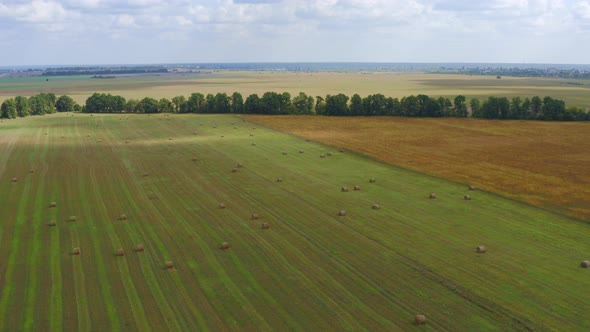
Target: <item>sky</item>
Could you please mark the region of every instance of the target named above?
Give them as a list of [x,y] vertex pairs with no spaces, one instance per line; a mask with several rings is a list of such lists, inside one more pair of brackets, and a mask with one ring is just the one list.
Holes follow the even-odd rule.
[[0,66],[39,65],[191,63],[214,62],[452,62],[589,64],[590,60],[590,0],[297,0],[33,0],[0,0]]

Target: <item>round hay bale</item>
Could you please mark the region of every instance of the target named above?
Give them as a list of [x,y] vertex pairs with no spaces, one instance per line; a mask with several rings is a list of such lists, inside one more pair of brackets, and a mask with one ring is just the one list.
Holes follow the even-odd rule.
[[68,218],[68,222],[75,222],[77,221],[77,217],[75,216],[71,216]]
[[51,220],[48,222],[48,226],[56,226],[57,224],[55,220]]
[[476,252],[479,253],[484,253],[488,250],[487,249],[484,245],[481,245],[476,247]]
[[373,204],[372,207],[373,210],[378,210],[380,209],[380,205],[378,204]]
[[469,185],[468,189],[472,191],[476,190],[476,187],[472,185]]
[[282,152],[283,155],[287,155],[289,153],[285,151]]
[[464,198],[464,200],[471,200],[471,196],[469,195],[465,195]]
[[224,135],[219,136],[222,138],[224,138]]
[[230,247],[229,243],[227,242],[223,242],[222,244],[221,242],[220,249],[225,250],[229,249]]
[[193,157],[191,160],[191,161],[195,162],[199,159]]
[[332,156],[332,154],[333,153],[329,152],[328,151],[327,156]]
[[310,139],[306,139],[306,142],[310,142]]
[[57,206],[56,202],[50,202],[49,207],[51,208],[55,208]]
[[168,140],[172,140],[172,137],[169,137]]
[[436,199],[436,193],[430,193],[429,198],[432,199]]
[[251,216],[251,219],[255,220],[260,219],[260,217],[257,213],[253,213]]
[[71,254],[74,255],[80,255],[81,253],[81,252],[80,248],[76,247],[74,249],[73,247]]
[[237,164],[237,168],[243,168],[243,164],[239,163]]
[[238,168],[232,168],[231,172],[235,173],[238,172]]
[[354,188],[355,191],[360,191],[361,189],[361,187],[359,185],[355,185]]
[[142,244],[138,244],[134,249],[135,252],[144,252],[144,245]]
[[299,150],[299,153],[304,153],[304,151],[303,150]]
[[339,152],[343,153],[346,151],[343,149],[339,149]]
[[124,249],[122,248],[118,248],[115,253],[115,256],[119,256],[120,257],[125,255]]
[[18,178],[17,177],[13,177],[11,181],[12,182],[14,183],[18,182]]
[[415,323],[418,325],[422,325],[426,324],[427,320],[425,315],[416,315],[415,318]]
[[342,187],[341,190],[341,192],[348,192],[349,191],[348,187]]
[[320,158],[325,158],[325,155],[324,154],[320,154]]
[[252,146],[256,146],[256,143],[254,142],[251,143]]
[[90,133],[89,135],[88,133],[87,137],[91,137]]
[[149,176],[149,173],[143,173],[143,177],[145,177]]
[[376,181],[376,179],[374,178],[370,178],[369,182],[371,183],[375,183]]
[[128,140],[126,140],[125,143],[130,143],[130,141]]
[[346,212],[345,210],[341,210],[338,212],[338,216],[346,216]]
[[35,172],[34,169],[31,168],[29,171],[29,173],[34,173]]
[[255,135],[251,133],[249,134],[251,137]]
[[173,269],[174,269],[174,265],[172,261],[166,261],[165,264],[165,268],[170,270]]
[[226,207],[227,206],[223,203],[219,203],[218,206],[220,209],[225,209]]
[[238,129],[238,127],[236,126],[234,126],[234,129]]
[[581,262],[581,267],[584,268],[590,268],[590,260],[586,260],[586,261]]
[[128,216],[127,218],[126,214],[123,214],[119,215],[117,219],[120,220],[128,220]]
[[269,223],[267,222],[265,222],[261,224],[261,228],[264,229],[269,229],[270,227]]
[[102,140],[98,140],[95,142],[99,143],[102,143]]
[[276,179],[276,182],[283,182],[283,179],[280,177]]
[[195,134],[195,135],[199,133],[196,131],[194,131],[193,134]]

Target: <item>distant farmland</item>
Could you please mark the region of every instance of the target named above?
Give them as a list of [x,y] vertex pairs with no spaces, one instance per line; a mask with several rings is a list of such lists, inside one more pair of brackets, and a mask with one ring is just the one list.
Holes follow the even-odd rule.
[[[414,315],[425,314],[428,322],[419,329],[456,331],[509,330],[589,330],[590,322],[584,318],[590,306],[590,299],[583,290],[590,288],[589,270],[580,267],[580,262],[589,259],[588,224],[481,191],[469,191],[467,186],[381,163],[352,152],[322,145],[263,127],[236,116],[172,115],[119,115],[57,114],[0,122],[0,330],[12,331],[111,330],[171,331],[190,330],[371,330],[414,330]],[[474,248],[485,244],[487,252],[479,255]],[[231,248],[220,250],[221,243],[227,241]],[[143,252],[133,251],[139,243],[145,247]],[[80,255],[72,255],[73,248],[80,248]],[[174,269],[166,269],[166,261],[171,261]],[[116,256],[119,247],[125,255]],[[427,198],[434,191],[436,199]]]
[[413,73],[328,72],[310,73],[276,72],[249,72],[220,71],[206,74],[125,75],[112,79],[92,79],[87,76],[13,78],[0,78],[0,103],[5,99],[19,95],[28,96],[42,92],[52,92],[58,95],[67,94],[83,105],[87,98],[95,92],[101,92],[121,95],[128,99],[141,99],[146,97],[171,99],[176,96],[183,95],[187,97],[192,93],[197,92],[205,94],[223,92],[227,93],[240,92],[244,98],[253,93],[261,95],[269,91],[288,92],[293,96],[301,92],[314,96],[343,93],[350,96],[356,93],[362,96],[379,93],[396,98],[412,95],[424,94],[434,97],[442,96],[452,98],[458,95],[463,95],[469,98],[486,98],[490,96],[520,97],[547,96],[563,100],[570,106],[590,108],[590,80],[503,77],[499,80],[491,76],[478,76]]

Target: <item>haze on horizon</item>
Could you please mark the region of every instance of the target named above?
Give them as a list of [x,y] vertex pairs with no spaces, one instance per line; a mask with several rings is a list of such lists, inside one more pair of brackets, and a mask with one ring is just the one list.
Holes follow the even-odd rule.
[[0,0],[0,66],[81,64],[235,62],[440,62],[517,63],[546,63],[587,64],[590,50],[590,0],[491,0],[483,1],[461,0],[209,0],[130,0],[125,2],[114,0]]

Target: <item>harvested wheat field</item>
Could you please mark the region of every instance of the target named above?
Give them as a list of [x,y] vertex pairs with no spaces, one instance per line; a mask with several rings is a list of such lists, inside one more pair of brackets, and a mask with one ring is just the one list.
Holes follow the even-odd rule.
[[492,192],[585,220],[590,221],[590,123],[526,121],[504,121],[469,119],[423,119],[388,117],[365,117],[361,118],[285,116],[246,116],[247,119],[325,144],[354,150],[387,163],[468,184],[474,184],[480,189]]
[[[580,265],[590,257],[589,224],[485,191],[490,187],[485,178],[467,178],[462,181],[486,190],[469,191],[468,185],[393,166],[353,152],[353,146],[345,145],[346,151],[322,159],[317,156],[335,149],[229,115],[118,115],[56,114],[4,121],[0,126],[0,331],[412,331],[418,329],[439,331],[590,330],[590,321],[584,319],[590,307],[590,299],[583,290],[590,289],[590,270]],[[442,168],[439,140],[429,139],[422,142],[428,153],[411,155],[414,161],[435,160],[437,168]],[[366,146],[371,149],[381,145],[407,156],[404,144],[381,139]],[[320,124],[330,121],[324,139],[338,136],[330,130],[339,119],[312,118]],[[497,127],[471,132],[476,141],[486,132],[501,132]],[[256,126],[256,146],[251,145],[250,129]],[[401,123],[397,135],[412,137]],[[467,164],[476,157],[464,155],[456,159]],[[356,119],[365,132],[373,126]],[[229,170],[239,163],[245,165],[235,174]],[[421,326],[416,325],[417,314],[426,317]],[[486,254],[475,252],[478,245],[485,245]],[[347,130],[347,134],[358,139],[358,130]],[[57,227],[47,227],[47,220],[57,220]],[[124,222],[116,219],[123,213],[130,218]],[[438,139],[445,139],[443,128],[438,131]],[[341,193],[341,186],[349,186],[349,193]],[[79,248],[81,255],[72,255],[72,248]],[[76,216],[76,222],[68,222],[69,216]],[[275,182],[278,175],[286,182]],[[55,200],[56,208],[47,208]],[[229,248],[220,249],[225,241]]]

